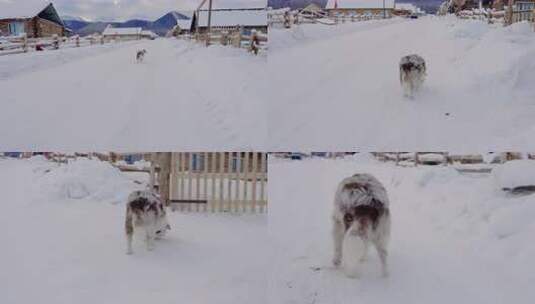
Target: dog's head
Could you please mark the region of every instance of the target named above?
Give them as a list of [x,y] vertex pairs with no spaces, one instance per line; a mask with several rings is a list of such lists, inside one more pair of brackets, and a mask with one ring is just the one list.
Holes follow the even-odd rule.
[[346,233],[358,236],[364,239],[369,238],[370,234],[377,226],[379,218],[383,211],[380,207],[373,206],[367,205],[358,205],[360,206],[353,207],[346,210],[343,216],[343,220]]

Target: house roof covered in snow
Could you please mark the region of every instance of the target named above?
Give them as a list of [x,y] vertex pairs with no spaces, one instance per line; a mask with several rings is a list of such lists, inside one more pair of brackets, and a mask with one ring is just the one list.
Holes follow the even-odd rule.
[[46,9],[48,13],[53,14],[52,19],[58,19],[50,21],[56,21],[61,24],[63,24],[59,15],[51,2],[43,0],[41,1],[23,1],[0,1],[0,19],[27,19],[32,18],[43,13]]
[[395,3],[395,9],[400,10],[406,10],[415,13],[421,13],[422,11],[422,10],[411,3]]
[[[327,9],[334,9],[335,7],[339,9],[376,9],[383,8],[383,0],[328,0],[326,6]],[[384,0],[384,7],[390,9],[394,9],[395,0]]]
[[[212,6],[213,9],[246,9],[263,8],[267,8],[268,0],[216,0],[218,1],[213,1]],[[207,1],[199,8],[206,11],[209,6],[209,2]],[[201,2],[200,0],[197,2]]]
[[[217,27],[239,26],[237,25],[245,26],[267,26],[267,10],[263,9],[256,9],[252,10],[246,9],[248,10],[213,10],[211,18],[211,25]],[[198,27],[206,27],[208,22],[208,11],[202,10],[199,13]]]
[[177,25],[182,29],[184,30],[185,29],[189,30],[191,27],[192,19],[178,19],[177,21]]
[[139,35],[143,32],[141,27],[123,28],[116,28],[109,26],[103,31],[103,35],[107,36],[116,35]]

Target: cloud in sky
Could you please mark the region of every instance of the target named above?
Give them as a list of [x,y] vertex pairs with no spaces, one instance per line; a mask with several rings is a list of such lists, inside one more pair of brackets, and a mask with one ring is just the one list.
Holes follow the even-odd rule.
[[[28,5],[29,3],[33,3],[46,5],[46,2],[53,2],[60,15],[77,16],[92,20],[118,21],[122,21],[135,18],[153,20],[172,10],[185,11],[195,10],[202,0],[0,0],[0,10],[4,9],[8,10],[14,6]],[[267,0],[213,0],[214,7],[265,7],[267,4]]]

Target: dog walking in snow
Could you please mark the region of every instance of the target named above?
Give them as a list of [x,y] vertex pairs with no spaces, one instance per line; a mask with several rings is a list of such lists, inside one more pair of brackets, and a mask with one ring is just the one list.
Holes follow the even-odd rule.
[[137,51],[136,60],[137,63],[142,63],[144,60],[144,58],[147,52],[145,49],[142,49]]
[[400,81],[404,92],[404,96],[409,98],[413,98],[415,93],[421,88],[425,79],[426,75],[426,64],[424,59],[420,56],[415,54],[402,57],[400,64]]
[[132,246],[134,227],[143,229],[145,233],[145,242],[148,250],[154,250],[154,240],[163,237],[167,231],[171,229],[167,219],[165,207],[159,196],[153,192],[149,191],[134,191],[129,197],[127,202],[125,226],[127,242],[127,254],[133,254]]
[[375,246],[381,262],[382,276],[388,276],[387,261],[391,222],[387,192],[381,183],[374,176],[367,174],[356,174],[345,179],[340,183],[335,196],[333,219],[334,256],[333,261],[335,266],[342,266],[347,276],[357,278],[360,264],[365,261],[370,242]]

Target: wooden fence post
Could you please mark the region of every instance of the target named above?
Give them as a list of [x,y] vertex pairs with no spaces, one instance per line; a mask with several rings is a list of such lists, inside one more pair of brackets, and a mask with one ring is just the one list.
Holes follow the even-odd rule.
[[54,35],[53,38],[53,46],[55,50],[58,50],[60,46],[60,39],[58,35]]
[[78,36],[76,36],[76,47],[80,47],[80,37]]
[[24,34],[23,37],[23,50],[25,53],[28,52],[28,39],[27,34]]

